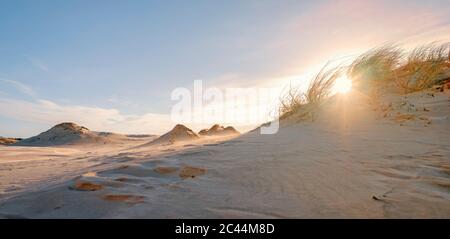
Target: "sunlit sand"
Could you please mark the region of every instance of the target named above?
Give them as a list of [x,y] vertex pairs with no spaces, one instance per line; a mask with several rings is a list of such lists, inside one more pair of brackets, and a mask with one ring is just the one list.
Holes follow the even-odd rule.
[[0,216],[6,218],[373,218],[444,218],[450,215],[449,199],[450,137],[449,110],[450,104],[448,91],[423,91],[405,95],[389,94],[381,99],[382,105],[375,106],[365,94],[343,86],[336,95],[321,108],[314,121],[297,122],[295,115],[282,120],[280,132],[273,135],[261,135],[256,131],[239,135],[199,136],[184,126],[179,126],[160,140],[144,138],[130,140],[125,137],[114,136],[114,140],[102,140],[100,144],[79,142],[72,145],[48,146],[0,146],[1,184]]

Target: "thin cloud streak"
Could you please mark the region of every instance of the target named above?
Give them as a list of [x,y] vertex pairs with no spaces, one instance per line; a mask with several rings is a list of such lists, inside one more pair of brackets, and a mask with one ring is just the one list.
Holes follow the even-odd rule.
[[148,113],[141,115],[134,115],[122,114],[118,109],[106,109],[98,107],[94,107],[73,105],[61,105],[51,101],[40,99],[33,101],[28,101],[13,99],[0,98],[0,115],[11,118],[23,121],[48,124],[49,126],[63,122],[73,122],[80,124],[97,131],[105,131],[123,133],[148,133],[159,134],[165,132],[173,126],[169,115],[161,114]]
[[18,81],[7,79],[0,78],[0,82],[6,83],[13,86],[16,89],[22,93],[28,96],[34,97],[37,95],[35,91],[29,86],[25,84]]

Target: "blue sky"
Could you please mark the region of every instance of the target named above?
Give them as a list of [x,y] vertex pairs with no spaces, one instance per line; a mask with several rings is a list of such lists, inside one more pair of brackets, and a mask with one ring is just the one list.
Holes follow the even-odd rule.
[[300,78],[307,70],[330,59],[355,53],[386,42],[399,42],[406,45],[423,43],[438,40],[447,42],[450,38],[450,4],[446,1],[258,1],[109,1],[91,0],[41,1],[0,0],[0,135],[26,137],[37,133],[61,121],[74,121],[93,129],[129,133],[163,133],[174,123],[166,121],[171,107],[170,92],[177,87],[190,87],[194,80],[200,79],[211,85],[233,84],[235,87],[271,83],[285,85],[287,79]]

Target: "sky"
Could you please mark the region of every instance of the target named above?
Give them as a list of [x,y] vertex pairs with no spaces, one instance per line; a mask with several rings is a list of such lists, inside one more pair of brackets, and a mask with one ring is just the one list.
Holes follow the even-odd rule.
[[[351,56],[384,43],[397,43],[409,47],[436,41],[450,42],[450,4],[447,0],[357,1],[344,0],[326,1],[253,0],[241,1],[176,1],[54,0],[0,0],[0,136],[17,137],[29,137],[43,131],[60,122],[71,121],[98,131],[109,131],[121,133],[139,133],[160,134],[170,129],[176,122],[171,121],[169,115],[174,102],[171,98],[171,92],[178,87],[192,88],[195,80],[202,80],[207,87],[283,87],[287,84],[306,84],[311,74],[328,60]],[[197,128],[206,127],[198,124]]]

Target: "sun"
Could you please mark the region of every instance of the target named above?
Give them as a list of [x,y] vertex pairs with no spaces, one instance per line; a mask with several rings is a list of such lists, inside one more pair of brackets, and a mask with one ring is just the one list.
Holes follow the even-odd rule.
[[352,87],[352,81],[346,77],[341,77],[337,79],[336,78],[335,85],[335,90],[339,93],[345,94],[346,93],[350,91]]

